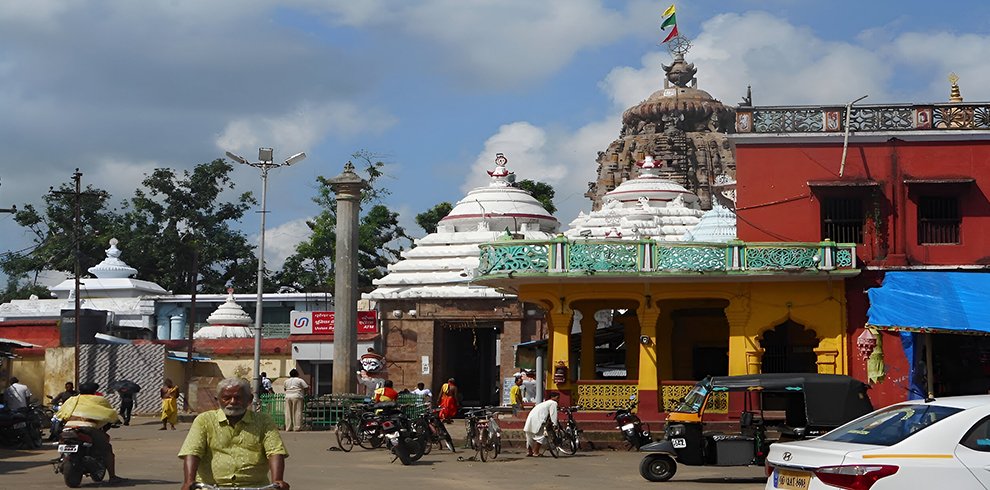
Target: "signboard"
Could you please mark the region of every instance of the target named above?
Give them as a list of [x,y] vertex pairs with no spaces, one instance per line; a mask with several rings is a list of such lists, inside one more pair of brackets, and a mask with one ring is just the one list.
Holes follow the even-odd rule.
[[[317,335],[334,334],[335,311],[298,311],[292,310],[290,314],[290,334]],[[377,323],[377,311],[372,310],[368,311],[357,311],[357,333],[374,334],[378,332]]]

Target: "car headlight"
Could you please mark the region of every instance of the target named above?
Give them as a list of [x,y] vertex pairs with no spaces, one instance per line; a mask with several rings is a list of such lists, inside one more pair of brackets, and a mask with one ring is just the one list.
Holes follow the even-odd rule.
[[684,435],[685,431],[685,427],[682,425],[672,425],[667,428],[667,434],[671,437],[679,437]]

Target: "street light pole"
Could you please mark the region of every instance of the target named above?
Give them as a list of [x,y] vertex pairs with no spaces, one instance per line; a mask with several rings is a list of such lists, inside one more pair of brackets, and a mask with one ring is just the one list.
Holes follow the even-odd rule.
[[297,153],[279,164],[273,163],[273,148],[259,148],[259,162],[250,162],[243,158],[228,151],[226,156],[239,163],[261,169],[262,185],[261,216],[258,259],[257,280],[257,290],[255,319],[253,373],[253,385],[256,393],[255,403],[260,404],[261,385],[260,362],[262,330],[263,296],[264,274],[265,236],[267,206],[267,195],[268,173],[270,169],[289,166],[306,158],[305,153]]

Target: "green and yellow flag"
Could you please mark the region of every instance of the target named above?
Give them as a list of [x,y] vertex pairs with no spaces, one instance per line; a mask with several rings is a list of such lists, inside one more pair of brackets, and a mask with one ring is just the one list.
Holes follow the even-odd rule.
[[661,24],[660,28],[664,31],[669,27],[673,27],[671,31],[661,43],[665,43],[678,36],[675,6],[673,3],[663,12],[662,16],[664,19]]

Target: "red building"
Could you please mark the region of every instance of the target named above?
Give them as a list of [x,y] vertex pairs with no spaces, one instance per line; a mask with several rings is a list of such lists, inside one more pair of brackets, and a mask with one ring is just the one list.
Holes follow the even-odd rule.
[[[880,287],[886,272],[947,271],[987,272],[990,258],[990,103],[962,103],[955,85],[952,103],[920,105],[853,105],[847,120],[846,106],[742,107],[737,109],[735,143],[737,194],[738,238],[745,241],[809,242],[827,239],[842,243],[854,243],[863,272],[846,283],[850,352],[857,352],[857,339],[868,340],[871,334],[864,334],[870,304],[865,290]],[[940,329],[892,328],[881,333],[886,379],[874,385],[873,402],[878,406],[902,400],[926,386],[925,368],[935,373],[932,390],[937,395],[985,393],[990,386],[990,336],[940,335]],[[911,347],[911,342],[925,337],[904,332],[932,332],[933,363],[925,366],[928,357]],[[850,375],[867,380],[866,359],[863,352],[850,356]],[[937,277],[952,288],[951,274]],[[967,326],[966,333],[980,333],[980,326]],[[979,277],[990,285],[990,273]]]

